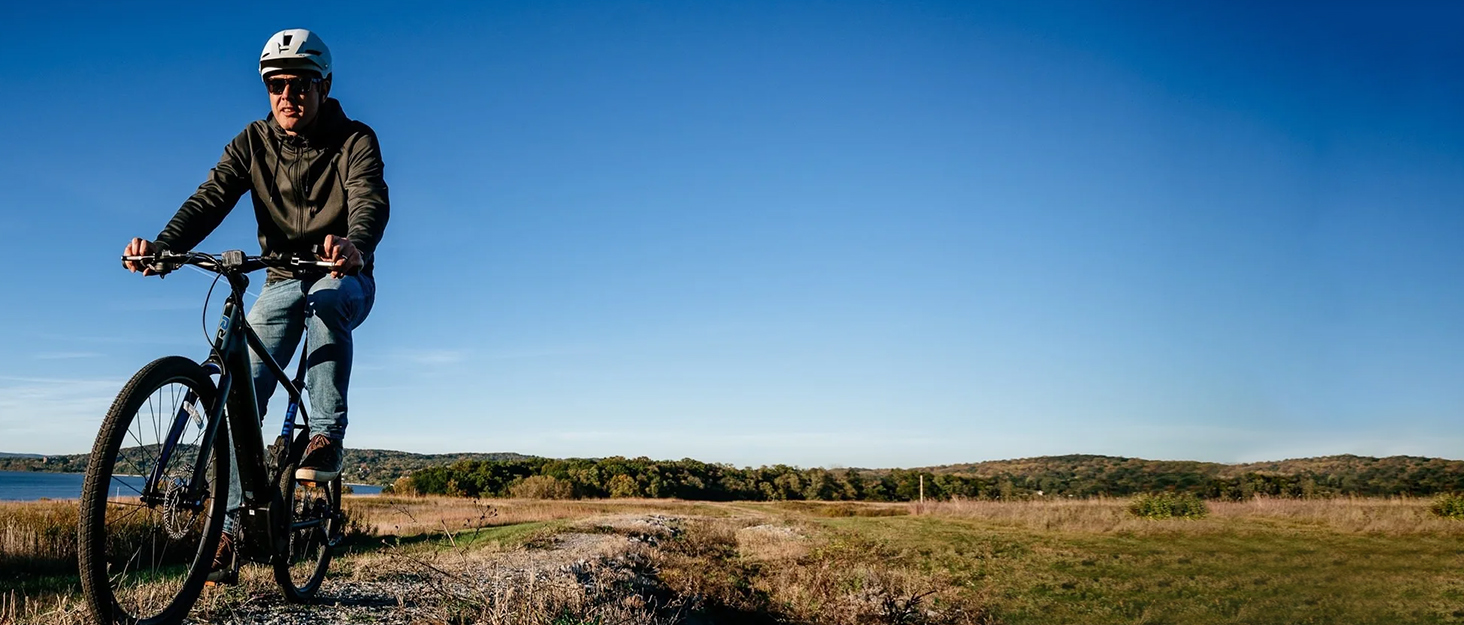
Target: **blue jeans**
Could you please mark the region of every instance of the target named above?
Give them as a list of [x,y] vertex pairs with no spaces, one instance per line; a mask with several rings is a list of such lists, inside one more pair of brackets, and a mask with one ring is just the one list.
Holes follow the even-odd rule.
[[[307,413],[312,435],[324,435],[339,441],[343,439],[347,423],[347,395],[353,352],[352,331],[364,321],[374,304],[375,280],[364,276],[349,276],[339,279],[327,276],[310,279],[288,279],[266,284],[247,316],[248,322],[258,335],[270,356],[290,371],[289,363],[304,333],[307,339],[305,355],[307,365],[305,387],[311,405]],[[251,366],[261,417],[279,381],[251,350]],[[242,500],[237,460],[231,452],[231,473],[228,511],[240,509]],[[234,521],[232,513],[226,522],[226,530],[233,530]]]

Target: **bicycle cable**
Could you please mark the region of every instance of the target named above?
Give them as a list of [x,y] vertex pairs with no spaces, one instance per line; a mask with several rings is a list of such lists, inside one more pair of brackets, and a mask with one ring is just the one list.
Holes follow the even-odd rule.
[[[223,275],[219,273],[206,271],[193,265],[184,265],[205,276],[212,275],[213,279],[206,295],[201,316],[201,328],[203,332],[206,344],[210,346],[211,355],[217,356],[221,367],[223,359],[216,347],[209,332],[208,317],[208,308],[211,301],[212,294]],[[253,296],[256,300],[261,296],[246,289],[245,293]]]
[[[208,309],[211,299],[212,294],[219,280],[224,276],[216,272],[206,295],[201,316],[201,328],[204,334],[205,342],[209,345],[211,357],[216,357],[219,362],[220,370],[224,365],[224,360],[209,332],[208,321]],[[195,270],[202,272],[204,270],[194,267]]]

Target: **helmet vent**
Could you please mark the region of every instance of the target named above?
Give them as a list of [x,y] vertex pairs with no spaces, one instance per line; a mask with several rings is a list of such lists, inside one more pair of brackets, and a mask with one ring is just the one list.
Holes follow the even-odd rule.
[[283,45],[287,46],[291,44],[291,42],[293,35],[287,34],[282,36],[282,41]]

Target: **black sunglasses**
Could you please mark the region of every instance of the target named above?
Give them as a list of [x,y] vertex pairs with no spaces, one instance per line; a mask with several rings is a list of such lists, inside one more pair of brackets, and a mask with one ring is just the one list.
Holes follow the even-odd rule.
[[266,86],[270,94],[278,95],[283,94],[287,86],[291,89],[293,93],[302,94],[309,94],[314,90],[315,86],[322,82],[322,79],[313,77],[295,77],[293,78],[268,78],[264,80]]

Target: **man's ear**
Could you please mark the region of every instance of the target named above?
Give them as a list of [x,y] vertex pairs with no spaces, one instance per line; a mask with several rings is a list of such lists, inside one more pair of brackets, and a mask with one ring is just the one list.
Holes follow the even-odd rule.
[[333,76],[327,76],[322,82],[320,86],[322,98],[328,97],[330,90],[332,82]]

